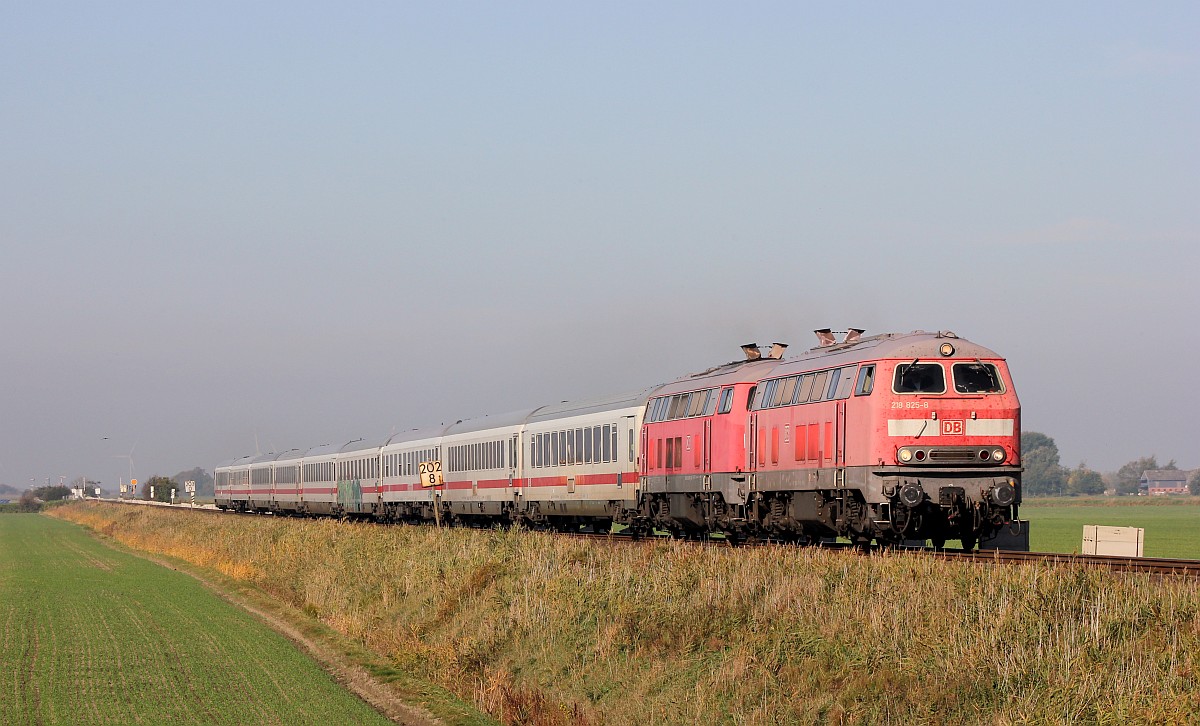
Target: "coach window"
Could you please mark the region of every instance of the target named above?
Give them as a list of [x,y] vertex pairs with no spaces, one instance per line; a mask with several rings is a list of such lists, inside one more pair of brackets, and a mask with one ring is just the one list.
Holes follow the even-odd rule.
[[615,436],[615,428],[611,425],[607,424],[603,426],[602,442],[603,440],[602,457],[603,462],[609,462],[615,459],[614,453],[615,446],[612,440]]
[[721,391],[720,400],[720,404],[718,410],[718,414],[728,414],[732,407],[734,389],[730,388],[726,388]]
[[920,363],[915,362],[898,365],[895,370],[893,389],[894,393],[915,393],[940,394],[945,392],[945,384],[944,371],[941,365],[936,363]]
[[875,368],[874,364],[862,366],[859,370],[857,382],[855,388],[855,396],[868,396],[872,393],[873,387]]

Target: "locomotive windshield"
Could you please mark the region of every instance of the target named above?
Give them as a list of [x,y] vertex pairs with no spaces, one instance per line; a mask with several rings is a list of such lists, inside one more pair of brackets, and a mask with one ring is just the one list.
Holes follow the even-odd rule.
[[914,363],[898,365],[895,370],[893,389],[895,393],[920,393],[937,394],[944,393],[946,389],[944,371],[941,365],[936,363]]
[[953,367],[953,376],[956,393],[1003,393],[1003,388],[995,365],[978,362],[973,363],[956,363]]

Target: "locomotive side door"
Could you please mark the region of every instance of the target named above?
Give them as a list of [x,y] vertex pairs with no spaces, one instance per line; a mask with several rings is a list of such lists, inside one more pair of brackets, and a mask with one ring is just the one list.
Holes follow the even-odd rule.
[[835,485],[840,486],[845,486],[845,478],[846,420],[846,403],[843,399],[836,402],[835,420],[834,424],[835,434],[835,441],[833,445],[833,463],[836,469],[835,476]]
[[703,466],[702,473],[706,474],[710,473],[712,468],[711,459],[712,435],[711,437],[712,419],[706,418],[703,425],[703,439],[702,443],[703,451]]
[[749,420],[747,428],[748,441],[746,449],[747,455],[748,488],[754,491],[756,484],[756,475],[760,446],[758,430],[757,412],[752,411],[748,415]]
[[640,434],[641,441],[640,452],[638,457],[639,461],[639,475],[643,477],[647,476],[649,467],[648,461],[650,454],[648,443],[648,429],[643,422]]

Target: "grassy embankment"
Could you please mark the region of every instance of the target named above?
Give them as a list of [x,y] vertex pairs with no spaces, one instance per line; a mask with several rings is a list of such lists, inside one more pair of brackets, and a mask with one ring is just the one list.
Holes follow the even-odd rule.
[[54,514],[89,525],[129,546],[179,558],[263,589],[391,659],[396,668],[440,682],[506,721],[528,723],[1005,723],[1046,722],[1128,723],[1195,722],[1200,715],[1200,582],[1037,565],[999,567],[951,563],[900,552],[868,556],[789,547],[731,549],[662,542],[617,545],[524,532],[449,530],[242,517],[90,504],[65,507]]
[[1083,525],[1100,525],[1145,528],[1144,555],[1150,557],[1200,559],[1200,497],[1186,496],[1146,497],[1031,498],[1021,506],[1021,516],[1030,520],[1030,548],[1035,551],[1072,553],[1081,551]]
[[31,513],[0,518],[0,724],[259,723],[267,724],[328,723],[384,724],[389,722],[339,686],[315,662],[297,652],[292,644],[241,610],[220,599],[191,577],[106,547],[81,528]]

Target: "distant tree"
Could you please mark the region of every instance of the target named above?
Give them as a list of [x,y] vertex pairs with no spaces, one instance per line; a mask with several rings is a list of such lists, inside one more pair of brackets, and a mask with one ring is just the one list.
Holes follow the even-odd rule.
[[1177,470],[1176,462],[1172,460],[1165,465],[1159,466],[1155,454],[1128,462],[1116,472],[1114,481],[1118,494],[1136,494],[1138,490],[1138,482],[1144,472],[1150,470]]
[[1067,481],[1067,491],[1072,495],[1098,495],[1104,493],[1106,485],[1100,473],[1086,467],[1086,463],[1081,463],[1078,467],[1070,471]]
[[[168,477],[155,475],[151,477],[140,485],[139,490],[139,498],[149,500],[164,502],[171,502],[171,490],[182,488],[175,485]],[[150,495],[153,490],[153,496]]]
[[197,467],[190,470],[181,472],[172,477],[172,481],[176,484],[182,496],[184,482],[188,481],[192,481],[196,482],[197,491],[196,493],[198,497],[212,497],[215,493],[213,477],[207,471],[200,467]]
[[37,488],[31,491],[35,496],[45,502],[54,501],[65,499],[71,495],[70,488],[64,485],[52,485]]
[[1041,495],[1050,496],[1063,494],[1066,489],[1067,473],[1060,463],[1058,447],[1052,438],[1042,433],[1031,431],[1023,431],[1021,435],[1022,460],[1024,468],[1022,486],[1024,493],[1031,495]]
[[43,502],[33,491],[24,491],[19,499],[18,506],[21,511],[28,512],[35,512],[39,510]]
[[1193,495],[1200,495],[1200,468],[1193,470],[1188,481],[1188,490]]

